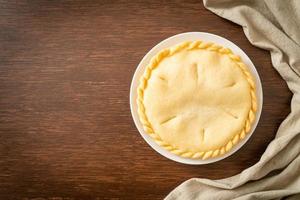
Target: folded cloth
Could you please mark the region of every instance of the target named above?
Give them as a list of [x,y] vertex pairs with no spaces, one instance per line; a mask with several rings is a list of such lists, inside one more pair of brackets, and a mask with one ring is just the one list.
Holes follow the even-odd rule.
[[238,200],[259,199],[295,199],[300,200],[300,92],[300,0],[245,0],[241,1],[231,0],[204,0],[204,6],[211,11],[220,16],[242,26],[245,34],[249,41],[255,46],[270,51],[273,66],[279,73],[286,82],[293,95],[291,102],[291,112],[279,127],[275,138],[268,146],[258,163],[235,176],[219,180],[214,180],[195,178],[186,181],[172,191],[166,198],[167,200],[176,199],[205,199],[221,200],[234,199]]

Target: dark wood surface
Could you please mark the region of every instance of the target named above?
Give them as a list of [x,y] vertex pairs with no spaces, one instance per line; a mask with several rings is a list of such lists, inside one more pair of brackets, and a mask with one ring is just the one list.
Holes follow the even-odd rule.
[[[279,125],[289,112],[290,93],[285,83],[271,66],[270,53],[254,47],[247,41],[240,27],[215,15],[204,8],[199,0],[177,1],[84,1],[21,1],[1,1],[0,8],[0,199],[162,199],[175,187],[189,178],[196,177],[219,179],[234,175],[256,163],[275,134]],[[242,149],[227,159],[216,163],[203,166],[192,166],[176,163],[161,156],[148,146],[137,131],[131,116],[129,104],[129,88],[133,74],[139,62],[149,49],[165,38],[180,33],[190,31],[203,31],[220,35],[234,42],[246,52],[256,66],[262,80],[264,93],[264,103],[262,116],[254,135]]]

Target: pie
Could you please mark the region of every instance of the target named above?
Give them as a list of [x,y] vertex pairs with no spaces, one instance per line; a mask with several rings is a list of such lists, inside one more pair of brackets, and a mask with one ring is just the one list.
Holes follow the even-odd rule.
[[213,43],[208,43],[200,41],[188,41],[166,49],[162,50],[151,59],[142,76],[137,90],[138,94],[137,100],[139,117],[144,129],[160,146],[173,153],[180,156],[193,159],[206,159],[216,157],[222,155],[231,150],[232,147],[242,140],[249,131],[254,120],[257,104],[254,79],[238,55],[233,54],[231,50]]

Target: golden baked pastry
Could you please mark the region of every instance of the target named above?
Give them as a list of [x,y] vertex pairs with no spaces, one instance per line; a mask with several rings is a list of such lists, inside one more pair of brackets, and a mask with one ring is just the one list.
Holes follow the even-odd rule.
[[158,144],[171,152],[180,156],[196,159],[205,159],[219,156],[228,151],[243,138],[250,129],[251,125],[254,120],[257,107],[257,102],[255,92],[255,84],[251,75],[239,56],[233,54],[230,49],[218,45],[213,43],[207,43],[200,41],[185,42],[173,47],[163,50],[153,57],[141,78],[138,88],[138,96],[137,100],[139,117],[144,129]]

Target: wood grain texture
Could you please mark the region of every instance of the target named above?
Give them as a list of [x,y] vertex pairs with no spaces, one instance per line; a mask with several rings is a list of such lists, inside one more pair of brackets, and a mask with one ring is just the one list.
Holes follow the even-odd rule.
[[[162,199],[175,187],[189,178],[198,177],[217,179],[234,175],[256,163],[269,143],[275,136],[277,128],[289,112],[290,93],[285,83],[271,65],[269,53],[254,47],[247,41],[240,27],[213,14],[205,9],[199,0],[176,1],[87,1],[30,1],[0,1],[0,182],[0,199]],[[176,163],[161,156],[151,149],[140,136],[132,120],[129,105],[129,86],[136,67],[146,52],[160,41],[172,35],[189,31],[203,31],[220,35],[234,42],[246,52],[254,63],[262,79],[264,94],[264,102],[262,116],[254,135],[241,150],[223,161],[203,166],[192,166]]]

